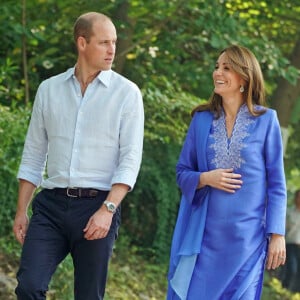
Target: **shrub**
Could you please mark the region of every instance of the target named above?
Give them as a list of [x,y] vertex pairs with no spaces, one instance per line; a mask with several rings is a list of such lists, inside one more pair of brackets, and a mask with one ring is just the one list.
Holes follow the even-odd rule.
[[23,148],[24,140],[28,124],[30,113],[30,108],[22,108],[14,109],[0,105],[0,180],[0,189],[2,192],[0,196],[0,204],[1,208],[0,215],[0,236],[6,235],[11,231],[16,207],[18,188],[18,183],[16,176]]

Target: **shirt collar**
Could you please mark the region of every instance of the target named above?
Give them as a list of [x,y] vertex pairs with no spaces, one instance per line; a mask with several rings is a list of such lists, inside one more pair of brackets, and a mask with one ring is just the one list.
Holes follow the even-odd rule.
[[69,68],[65,73],[65,80],[67,80],[76,75],[74,75],[75,69],[75,67],[71,67],[73,68]]
[[[109,86],[110,81],[112,74],[112,70],[104,70],[106,71],[101,71],[97,77],[99,80],[100,81],[107,87]],[[65,74],[65,80],[67,80],[74,76],[75,76],[75,67],[72,67],[67,70]]]
[[107,88],[109,85],[112,74],[112,70],[108,70],[104,71],[101,71],[97,77]]

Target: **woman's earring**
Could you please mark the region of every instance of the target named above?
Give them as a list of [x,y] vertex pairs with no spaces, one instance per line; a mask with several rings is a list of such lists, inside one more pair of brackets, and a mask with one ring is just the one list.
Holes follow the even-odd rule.
[[240,90],[241,93],[245,92],[244,91],[244,87],[245,86],[241,85],[239,90]]

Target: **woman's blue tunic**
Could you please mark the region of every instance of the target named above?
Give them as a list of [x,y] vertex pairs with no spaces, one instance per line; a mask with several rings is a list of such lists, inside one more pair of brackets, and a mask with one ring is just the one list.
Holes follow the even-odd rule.
[[[169,275],[168,300],[182,299],[195,300],[224,300],[243,299],[252,300],[260,299],[267,248],[268,235],[272,233],[285,234],[286,191],[282,151],[282,142],[279,123],[275,111],[268,109],[263,115],[256,117],[249,114],[247,106],[243,105],[239,111],[231,137],[227,137],[224,112],[219,119],[214,119],[212,114],[208,112],[200,112],[195,114],[189,128],[177,166],[177,181],[182,193],[182,198],[172,244]],[[232,194],[213,188],[207,187],[197,190],[200,173],[218,168],[233,168],[235,173],[241,174],[243,183],[241,188]]]

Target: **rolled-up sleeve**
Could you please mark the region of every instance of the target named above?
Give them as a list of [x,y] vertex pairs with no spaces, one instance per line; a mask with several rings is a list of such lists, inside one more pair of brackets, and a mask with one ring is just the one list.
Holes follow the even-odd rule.
[[143,141],[144,131],[144,113],[142,97],[140,90],[137,88],[133,88],[131,92],[127,96],[127,100],[124,106],[120,126],[120,142],[119,149],[120,153],[118,165],[114,173],[112,180],[112,185],[119,183],[125,184],[129,186],[131,191],[134,187],[140,167],[142,158]]
[[26,180],[32,183],[37,186],[41,184],[45,167],[48,147],[47,136],[43,121],[42,106],[41,102],[43,85],[41,84],[37,92],[33,107],[31,118],[27,133],[20,166],[18,171],[17,178]]

